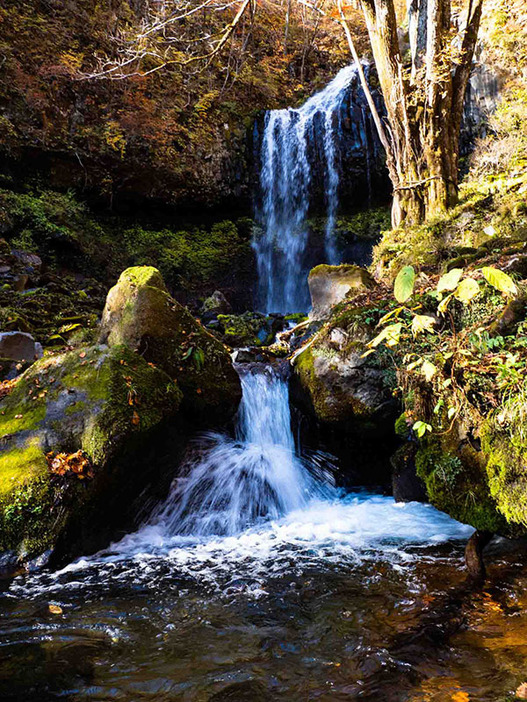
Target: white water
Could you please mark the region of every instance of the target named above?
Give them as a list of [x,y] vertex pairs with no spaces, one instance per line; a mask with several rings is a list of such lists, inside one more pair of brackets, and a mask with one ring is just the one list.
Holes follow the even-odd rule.
[[307,241],[305,222],[310,205],[310,188],[312,177],[312,166],[309,155],[317,151],[324,162],[327,225],[325,241],[326,262],[333,264],[340,263],[334,236],[334,229],[338,206],[339,168],[337,148],[341,127],[340,109],[356,72],[354,67],[350,66],[342,69],[326,88],[313,96],[299,109],[270,110],[266,115],[261,152],[260,184],[263,198],[261,217],[263,232],[254,242],[258,269],[260,290],[260,305],[263,311],[284,313],[306,310],[308,303],[306,282],[302,279],[303,257]]
[[382,561],[397,569],[403,569],[426,556],[421,549],[446,541],[467,538],[474,530],[456,522],[428,505],[415,503],[396,504],[392,498],[364,492],[346,495],[332,485],[330,474],[321,469],[324,460],[306,462],[296,455],[291,427],[287,382],[271,369],[246,373],[242,377],[243,397],[235,440],[221,435],[209,435],[204,446],[185,466],[184,475],[176,480],[166,501],[145,526],[95,556],[80,560],[55,573],[32,576],[29,580],[16,579],[10,590],[15,594],[82,590],[89,586],[131,583],[149,588],[170,588],[183,578],[186,582],[203,583],[221,593],[244,582],[242,589],[257,595],[262,594],[269,580],[289,572],[299,573],[330,568],[353,568],[367,561]]
[[262,519],[277,519],[288,513],[305,507],[311,498],[323,495],[329,488],[329,476],[314,472],[311,466],[296,455],[290,419],[288,385],[275,371],[268,367],[241,375],[243,398],[240,406],[235,439],[219,434],[209,434],[206,438],[206,449],[198,452],[183,468],[183,475],[175,481],[168,501],[154,519],[168,534],[191,534],[195,536],[230,535],[238,533]]

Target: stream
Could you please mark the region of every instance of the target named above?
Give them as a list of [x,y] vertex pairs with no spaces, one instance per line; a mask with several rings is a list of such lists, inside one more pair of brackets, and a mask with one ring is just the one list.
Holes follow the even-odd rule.
[[[235,438],[213,433],[197,438],[168,496],[139,530],[99,553],[80,559],[57,572],[41,572],[17,577],[3,589],[0,622],[0,700],[196,700],[288,700],[416,700],[497,701],[497,691],[508,691],[527,648],[524,616],[514,578],[524,578],[513,558],[502,556],[498,566],[513,573],[507,584],[473,594],[464,586],[463,546],[472,531],[426,504],[396,504],[391,497],[360,491],[343,492],[333,485],[331,457],[322,454],[300,457],[295,449],[291,427],[287,381],[271,367],[258,366],[241,373],[243,392]],[[491,645],[498,621],[506,620],[510,638],[504,651]]]

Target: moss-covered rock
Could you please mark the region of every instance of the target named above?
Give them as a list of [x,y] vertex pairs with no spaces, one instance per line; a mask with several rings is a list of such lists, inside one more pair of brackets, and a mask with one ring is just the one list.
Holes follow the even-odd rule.
[[[393,393],[396,381],[388,354],[384,353],[363,357],[369,335],[357,314],[342,327],[329,323],[323,326],[293,359],[293,372],[291,381],[292,399],[306,415],[314,420],[323,445],[339,457],[341,466],[352,483],[375,484],[388,481],[389,457],[395,447],[394,421],[400,412],[399,404]],[[332,321],[338,317],[336,312]]]
[[491,417],[484,424],[481,431],[482,443],[482,450],[485,454],[487,475],[490,494],[495,501],[498,510],[511,525],[516,525],[523,530],[527,531],[527,443],[524,438],[524,430],[520,428],[512,435],[500,428],[495,418]]
[[[39,360],[26,371],[13,390],[0,404],[0,551],[15,550],[23,557],[33,557],[51,549],[57,559],[102,545],[134,499],[145,486],[152,467],[147,461],[148,447],[156,432],[176,417],[183,395],[174,381],[161,370],[151,366],[139,356],[122,345],[111,348],[91,347]],[[70,455],[79,451],[89,471],[81,473],[70,470],[53,472],[51,461],[56,454]]]
[[159,271],[152,267],[143,266],[130,268],[123,272],[117,283],[109,292],[101,323],[100,342],[111,346],[125,344],[139,353],[147,361],[156,365],[177,381],[184,395],[184,405],[196,420],[208,424],[228,421],[236,411],[241,395],[240,381],[227,350],[220,341],[215,338],[182,306],[169,295]]
[[217,329],[224,343],[231,347],[247,347],[268,345],[273,342],[277,332],[282,330],[284,325],[284,318],[279,316],[269,316],[256,312],[248,311],[240,315],[228,314],[219,314],[217,318]]
[[310,316],[314,319],[322,319],[327,317],[332,308],[350,294],[364,291],[370,289],[375,285],[375,281],[367,270],[353,264],[344,264],[337,266],[323,264],[315,267],[309,273],[308,282],[312,305]]

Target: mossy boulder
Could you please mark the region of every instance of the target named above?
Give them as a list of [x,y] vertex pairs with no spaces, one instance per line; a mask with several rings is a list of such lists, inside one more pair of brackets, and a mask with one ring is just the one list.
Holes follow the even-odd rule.
[[[34,363],[21,377],[13,390],[0,404],[0,551],[16,551],[21,557],[30,558],[48,551],[59,561],[102,546],[114,533],[116,527],[130,516],[128,510],[152,477],[155,460],[150,453],[154,445],[160,450],[155,437],[168,436],[167,426],[175,427],[182,394],[175,382],[163,371],[150,365],[137,354],[123,346],[91,347],[45,358]],[[53,460],[59,453],[68,456],[78,452],[85,469],[79,472],[75,468],[53,471]]]
[[[484,424],[481,431],[482,447],[486,460],[486,468],[489,490],[498,510],[507,520],[508,524],[515,525],[520,529],[527,531],[527,444],[524,427],[518,427],[511,433],[500,427],[496,418],[490,417]],[[525,412],[525,406],[518,412],[522,423]]]
[[374,287],[375,281],[367,270],[356,265],[344,264],[337,266],[323,264],[315,267],[309,273],[308,282],[312,305],[310,315],[311,319],[323,319],[328,316],[332,308],[350,294],[366,291]]
[[176,380],[183,393],[183,405],[194,419],[203,424],[216,424],[228,421],[234,414],[241,398],[241,385],[228,351],[220,341],[214,337],[181,305],[171,297],[158,270],[152,267],[144,266],[126,269],[121,275],[117,283],[109,292],[101,321],[100,342],[112,346],[123,344],[138,352],[146,361],[154,364]]
[[251,347],[268,345],[273,342],[277,332],[282,330],[284,326],[284,318],[280,316],[266,315],[256,312],[248,311],[240,315],[228,314],[220,314],[217,318],[217,329],[223,342],[232,348],[237,347]]
[[395,448],[396,440],[393,429],[395,420],[401,410],[393,392],[397,382],[389,358],[383,352],[363,357],[369,334],[366,329],[350,324],[342,327],[326,325],[321,328],[303,350],[294,357],[291,384],[291,398],[304,414],[313,419],[322,444],[339,457],[341,466],[350,477],[350,482],[376,484],[389,481],[389,457]]

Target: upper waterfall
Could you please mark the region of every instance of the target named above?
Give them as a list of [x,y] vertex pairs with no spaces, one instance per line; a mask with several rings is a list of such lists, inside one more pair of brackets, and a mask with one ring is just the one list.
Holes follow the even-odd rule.
[[[300,108],[273,110],[266,113],[260,151],[260,178],[261,204],[257,216],[263,232],[254,241],[259,277],[259,296],[258,305],[264,312],[279,312],[308,311],[309,298],[305,276],[305,252],[308,242],[306,221],[313,197],[313,180],[318,176],[323,193],[326,219],[324,253],[325,262],[335,264],[340,262],[334,232],[339,202],[339,190],[343,157],[342,145],[344,122],[349,126],[350,119],[343,108],[350,95],[350,87],[357,75],[356,67],[349,66],[340,70],[338,74],[324,89],[313,96]],[[368,149],[364,126],[365,117],[362,104],[350,121],[361,121],[358,131],[361,147]]]

